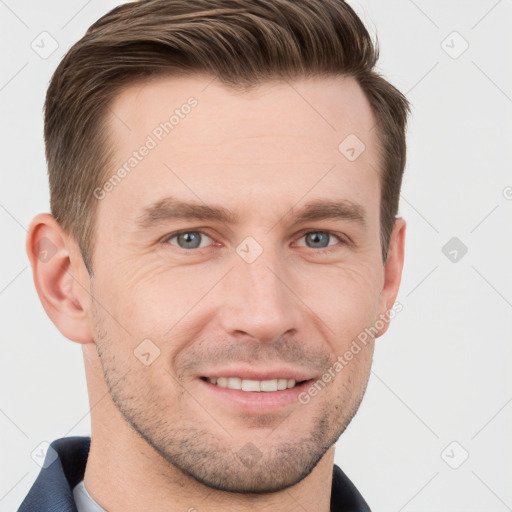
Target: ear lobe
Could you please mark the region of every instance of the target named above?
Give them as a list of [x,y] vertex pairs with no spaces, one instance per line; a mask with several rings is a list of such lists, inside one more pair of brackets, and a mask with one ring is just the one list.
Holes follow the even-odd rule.
[[64,232],[54,217],[49,214],[39,214],[31,221],[26,241],[26,249],[32,268],[32,272],[35,286],[44,309],[49,317],[62,334],[67,338],[78,343],[89,343],[93,342],[88,313],[90,300],[90,296],[87,291],[89,287],[89,276],[75,242]]
[[379,309],[380,318],[386,318],[385,325],[376,336],[378,337],[385,333],[389,326],[389,315],[388,311],[392,309],[399,291],[404,261],[406,223],[403,218],[397,218],[390,238],[387,260],[384,266],[384,281],[380,299],[381,301]]

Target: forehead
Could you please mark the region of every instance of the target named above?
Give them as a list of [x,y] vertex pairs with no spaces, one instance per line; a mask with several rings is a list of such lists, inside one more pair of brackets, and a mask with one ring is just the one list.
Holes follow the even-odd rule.
[[319,141],[326,138],[334,143],[349,133],[357,134],[361,139],[368,139],[376,124],[367,99],[355,79],[348,77],[313,78],[294,81],[279,81],[265,82],[248,90],[237,90],[226,86],[208,76],[194,75],[189,77],[159,77],[126,87],[116,97],[110,109],[109,123],[113,136],[121,136],[123,141],[137,143],[137,137],[142,133],[151,133],[158,124],[169,120],[174,112],[181,120],[188,101],[192,98],[198,103],[193,109],[193,115],[187,123],[174,123],[174,131],[198,141],[222,142],[226,133],[233,129],[232,136],[282,135],[285,131],[291,135],[308,137],[316,136]]
[[376,171],[379,167],[375,125],[375,120],[366,97],[354,79],[345,77],[305,79],[291,82],[281,81],[265,83],[248,91],[236,91],[221,84],[218,79],[203,76],[159,78],[127,87],[117,96],[110,109],[107,120],[114,152],[113,164],[107,176],[116,178],[100,208],[110,210],[109,215],[135,218],[143,207],[161,197],[170,195],[213,203],[229,202],[247,206],[252,201],[266,207],[265,200],[278,200],[279,204],[291,206],[308,193],[308,199],[324,195],[334,199],[345,191],[353,198],[363,201],[378,197],[379,179]]

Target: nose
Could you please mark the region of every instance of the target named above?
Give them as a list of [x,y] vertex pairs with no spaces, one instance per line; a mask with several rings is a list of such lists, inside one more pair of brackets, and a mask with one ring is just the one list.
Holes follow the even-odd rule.
[[304,307],[297,292],[297,279],[293,280],[275,251],[265,250],[252,264],[245,261],[236,254],[234,258],[234,266],[223,281],[223,295],[224,299],[219,311],[221,326],[226,333],[234,337],[249,336],[260,342],[271,342],[286,334],[290,335],[295,334],[299,329],[301,321],[305,318]]

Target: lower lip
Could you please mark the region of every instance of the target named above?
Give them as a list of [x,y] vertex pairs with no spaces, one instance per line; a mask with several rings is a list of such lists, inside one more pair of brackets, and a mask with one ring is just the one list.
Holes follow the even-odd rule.
[[204,393],[208,396],[221,401],[235,407],[240,411],[248,413],[267,414],[279,411],[288,406],[295,404],[299,404],[299,395],[308,388],[312,381],[308,380],[292,388],[271,392],[249,392],[220,387],[202,379],[198,379]]

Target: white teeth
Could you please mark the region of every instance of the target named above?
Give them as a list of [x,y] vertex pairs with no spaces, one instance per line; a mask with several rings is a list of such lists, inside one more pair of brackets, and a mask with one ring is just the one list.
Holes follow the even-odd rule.
[[277,389],[279,390],[283,390],[287,388],[287,379],[278,379],[277,382]]
[[261,381],[260,387],[262,391],[266,392],[270,392],[277,391],[278,389],[278,383],[276,379],[272,380],[269,380]]
[[244,391],[250,391],[257,392],[261,391],[261,388],[260,381],[244,379],[241,384],[241,389]]
[[235,377],[230,377],[232,378],[228,378],[227,387],[231,389],[241,389],[242,387],[242,379]]
[[225,388],[250,392],[272,392],[294,387],[297,382],[293,379],[276,379],[259,381],[257,380],[243,379],[236,377],[220,377],[218,378],[207,378],[207,381],[220,387]]

